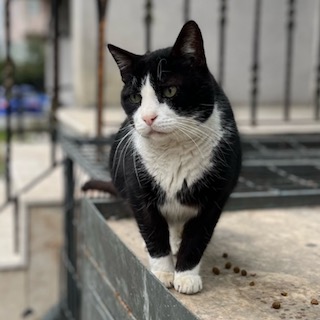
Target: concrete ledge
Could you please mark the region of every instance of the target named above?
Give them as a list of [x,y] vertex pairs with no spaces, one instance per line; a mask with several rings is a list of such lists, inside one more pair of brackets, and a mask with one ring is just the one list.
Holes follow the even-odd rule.
[[[175,312],[174,319],[200,319],[204,320],[215,319],[301,319],[317,320],[320,314],[320,305],[311,305],[311,299],[320,300],[320,236],[318,231],[320,223],[319,207],[284,210],[269,210],[230,212],[224,213],[217,227],[212,242],[206,252],[201,272],[204,280],[204,288],[202,292],[192,296],[182,295],[173,290],[167,290],[147,271],[147,256],[143,248],[142,240],[132,217],[119,220],[110,219],[105,222],[95,204],[86,201],[84,230],[85,240],[88,235],[91,240],[87,244],[87,251],[94,266],[105,279],[118,294],[118,298],[130,309],[130,319],[163,319],[162,300],[167,298],[166,303],[172,303],[172,307],[184,311],[185,315]],[[95,293],[108,309],[110,302],[106,291],[97,291],[92,281],[89,295]],[[132,256],[142,263],[141,273],[136,274],[132,264]],[[104,216],[110,216],[113,210],[105,206],[99,206]],[[236,266],[247,271],[246,277],[233,271]],[[273,309],[272,304],[278,300],[281,304],[280,309]],[[111,232],[114,242],[106,245],[106,240]],[[213,266],[219,268],[221,274],[215,275],[212,271]],[[227,262],[231,263],[231,269],[224,268]],[[119,244],[124,244],[125,249],[118,250]],[[118,254],[115,258],[110,254],[113,250]],[[93,226],[92,222],[97,219],[101,221]],[[135,252],[129,259],[126,255]],[[128,276],[135,281],[126,281]],[[222,253],[227,253],[228,257],[224,258]],[[137,294],[141,300],[137,303]],[[140,312],[136,310],[140,304]],[[119,267],[109,267],[115,264]]]

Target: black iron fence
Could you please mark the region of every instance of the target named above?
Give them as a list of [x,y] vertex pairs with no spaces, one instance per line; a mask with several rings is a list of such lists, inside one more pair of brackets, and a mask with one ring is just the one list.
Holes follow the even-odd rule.
[[[238,186],[229,203],[229,209],[255,208],[296,205],[319,204],[320,194],[320,138],[318,134],[312,135],[284,135],[281,139],[268,136],[252,137],[245,137],[243,143],[245,155],[243,170]],[[97,73],[99,90],[97,90],[97,139],[68,138],[62,134],[61,140],[65,153],[65,227],[66,243],[62,257],[64,274],[62,274],[62,306],[64,317],[68,319],[80,319],[81,285],[77,280],[78,273],[77,262],[77,239],[79,235],[78,216],[75,193],[79,191],[81,184],[74,172],[76,166],[93,178],[109,178],[107,164],[108,148],[111,142],[110,138],[101,138],[102,115],[103,77],[101,73],[103,66],[103,55],[99,54],[99,64]],[[254,23],[252,39],[251,73],[250,90],[250,122],[253,126],[258,125],[257,114],[260,105],[259,100],[261,71],[261,16],[264,0],[254,0]],[[287,122],[291,121],[293,65],[297,0],[287,0],[287,15],[283,25],[286,30],[286,47],[283,104],[283,120]],[[56,152],[58,125],[56,115],[59,105],[59,91],[60,87],[59,70],[59,12],[60,0],[52,0],[52,15],[54,30],[51,40],[53,44],[54,84],[50,117],[49,121],[52,147],[51,151],[52,165],[48,172],[57,165]],[[223,87],[225,79],[228,25],[229,0],[219,0],[218,31],[218,81]],[[7,109],[6,120],[6,201],[15,203],[18,212],[19,195],[46,176],[47,172],[41,173],[37,179],[16,194],[12,194],[10,169],[12,136],[11,109],[10,103]],[[6,69],[5,84],[7,101],[10,101],[12,87],[14,83],[13,70],[13,63],[10,51],[10,0],[6,0]],[[319,32],[317,60],[314,83],[313,116],[312,121],[320,121],[320,32]],[[155,22],[152,17],[154,8],[152,0],[146,0],[144,7],[145,41],[146,50],[152,50],[152,28]],[[96,4],[100,13],[99,26],[108,27],[106,20],[107,1],[97,0]],[[185,0],[182,9],[184,20],[192,18],[192,1]],[[100,50],[105,39],[100,35]],[[101,157],[101,147],[105,148],[105,152]]]

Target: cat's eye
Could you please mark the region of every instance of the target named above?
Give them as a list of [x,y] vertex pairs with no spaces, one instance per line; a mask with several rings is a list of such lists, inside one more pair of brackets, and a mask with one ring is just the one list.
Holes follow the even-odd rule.
[[142,98],[140,94],[131,94],[130,97],[130,101],[135,104],[137,104],[141,102]]
[[165,88],[163,92],[164,97],[169,98],[171,98],[175,96],[177,92],[177,87],[173,86],[172,86]]

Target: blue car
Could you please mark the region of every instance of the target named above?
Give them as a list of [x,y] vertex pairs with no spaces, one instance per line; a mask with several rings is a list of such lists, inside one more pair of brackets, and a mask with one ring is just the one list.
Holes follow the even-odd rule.
[[[10,101],[11,107],[11,112],[14,114],[20,111],[24,113],[31,114],[35,114],[40,115],[44,113],[48,110],[50,103],[49,97],[45,93],[41,93],[36,91],[33,86],[24,84],[22,85],[17,85],[12,88],[12,97]],[[3,87],[0,87],[0,115],[5,115],[8,107],[8,103],[5,95],[5,91]]]

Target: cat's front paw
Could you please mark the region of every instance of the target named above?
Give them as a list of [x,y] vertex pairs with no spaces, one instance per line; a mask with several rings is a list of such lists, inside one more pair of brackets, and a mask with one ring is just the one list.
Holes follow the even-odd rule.
[[177,272],[175,275],[174,280],[174,286],[175,290],[181,293],[188,294],[194,294],[202,290],[202,280],[200,276],[198,275],[190,274],[186,274]]
[[153,274],[161,281],[164,286],[168,288],[172,288],[173,287],[174,279],[174,274],[173,272],[157,271],[153,271]]

